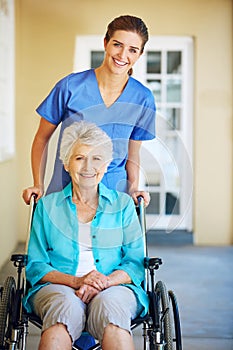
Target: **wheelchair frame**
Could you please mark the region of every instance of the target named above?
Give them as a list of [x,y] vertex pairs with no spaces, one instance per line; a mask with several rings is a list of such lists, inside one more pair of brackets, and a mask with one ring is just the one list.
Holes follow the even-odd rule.
[[[148,313],[145,317],[132,320],[131,325],[131,331],[142,324],[143,350],[182,350],[182,342],[180,320],[177,299],[174,292],[171,290],[167,291],[166,284],[162,281],[155,282],[155,271],[158,270],[162,263],[162,259],[158,257],[148,257],[146,235],[145,211],[143,198],[139,196],[139,206],[136,208],[144,237],[144,264],[146,271],[145,275],[144,288],[148,295],[149,299],[149,309]],[[27,264],[27,253],[23,254],[13,254],[10,258],[17,270],[17,278],[9,275],[1,288],[0,319],[0,350],[26,350],[26,343],[28,332],[29,322],[39,328],[42,329],[42,322],[36,315],[27,313],[23,307],[22,303],[22,299],[26,292],[26,284],[25,267]],[[30,232],[31,220],[35,206],[34,200],[30,207],[30,212],[28,235],[25,252],[27,252],[27,248]],[[91,350],[100,350],[102,346],[98,343],[88,348]],[[82,350],[74,342],[72,350]]]

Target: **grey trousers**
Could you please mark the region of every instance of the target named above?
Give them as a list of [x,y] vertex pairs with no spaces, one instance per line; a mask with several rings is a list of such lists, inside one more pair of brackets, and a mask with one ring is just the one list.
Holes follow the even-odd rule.
[[115,286],[108,288],[96,295],[88,305],[82,302],[80,298],[75,295],[75,290],[67,286],[55,284],[50,284],[40,289],[30,301],[33,310],[43,321],[42,332],[56,323],[60,323],[65,324],[73,342],[79,338],[84,329],[89,332],[92,336],[100,342],[102,342],[105,327],[111,323],[131,333],[130,329],[131,319],[135,318],[140,313],[141,309],[138,305],[137,300],[133,292],[128,288],[124,286]]

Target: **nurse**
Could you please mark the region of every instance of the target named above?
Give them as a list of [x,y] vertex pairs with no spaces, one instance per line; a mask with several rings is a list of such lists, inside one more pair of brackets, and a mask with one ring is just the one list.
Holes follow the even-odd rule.
[[[102,181],[108,188],[129,193],[137,204],[137,196],[143,195],[146,206],[149,202],[149,194],[138,190],[140,161],[139,152],[142,141],[154,139],[155,135],[155,104],[152,92],[138,81],[131,76],[133,66],[143,53],[145,44],[148,40],[148,31],[146,26],[140,18],[128,15],[124,15],[114,19],[108,26],[104,41],[105,57],[100,67],[82,72],[69,74],[58,82],[37,109],[37,111],[41,117],[39,126],[34,139],[31,153],[33,178],[34,184],[23,191],[23,199],[28,204],[33,193],[37,194],[37,200],[44,195],[44,181],[48,143],[57,126],[61,126],[57,149],[59,149],[61,139],[64,129],[74,122],[82,120],[95,123],[111,137],[113,144],[113,158]],[[46,193],[59,191],[70,182],[69,174],[64,169],[57,153],[52,178]]]

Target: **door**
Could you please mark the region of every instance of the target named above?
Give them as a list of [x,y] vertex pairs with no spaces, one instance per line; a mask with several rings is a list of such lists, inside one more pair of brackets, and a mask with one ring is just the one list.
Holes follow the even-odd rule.
[[[134,77],[150,88],[154,94],[157,108],[156,121],[156,140],[143,142],[141,150],[141,161],[140,188],[149,191],[152,200],[146,211],[147,228],[165,230],[169,232],[178,229],[192,230],[192,198],[193,176],[192,168],[193,118],[193,40],[189,37],[161,37],[153,36],[146,45],[146,50],[134,67]],[[102,36],[78,36],[76,40],[74,71],[79,71],[96,67],[102,62],[104,55]]]

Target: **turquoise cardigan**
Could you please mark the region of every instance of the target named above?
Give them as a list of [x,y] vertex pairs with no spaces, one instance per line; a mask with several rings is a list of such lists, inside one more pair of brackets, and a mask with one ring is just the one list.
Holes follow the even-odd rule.
[[[94,259],[97,270],[107,276],[116,270],[123,270],[130,276],[132,283],[125,286],[133,290],[139,303],[144,308],[140,316],[144,316],[147,313],[149,301],[147,295],[141,286],[143,280],[145,275],[144,266],[144,242],[140,225],[132,198],[126,194],[108,189],[101,182],[98,187],[99,195],[99,202],[96,214],[91,223],[91,234],[93,254]],[[76,207],[72,201],[72,186],[70,182],[62,191],[53,193],[44,197],[39,200],[34,213],[28,248],[28,263],[26,267],[26,278],[30,283],[31,287],[24,299],[24,305],[28,313],[32,311],[28,300],[32,295],[46,284],[39,283],[42,277],[51,271],[56,270],[68,274],[75,275],[79,261],[79,252],[78,235],[79,231]]]

